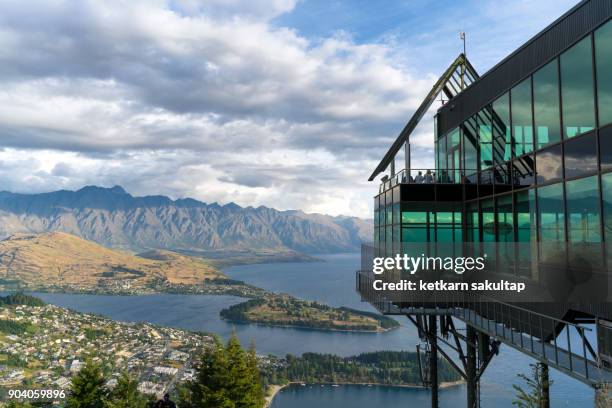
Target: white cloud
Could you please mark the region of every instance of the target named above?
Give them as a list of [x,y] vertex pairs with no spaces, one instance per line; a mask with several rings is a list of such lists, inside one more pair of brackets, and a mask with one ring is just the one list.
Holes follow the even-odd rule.
[[[311,40],[286,27],[275,27],[270,20],[295,8],[296,0],[164,0],[42,0],[29,2],[5,0],[0,7],[0,150],[0,189],[33,192],[80,187],[86,184],[121,185],[134,194],[167,194],[175,198],[190,196],[209,202],[234,201],[242,205],[266,205],[278,208],[369,216],[375,185],[364,182],[436,78],[432,74],[418,75],[407,61],[417,62],[418,52],[399,59],[396,41],[358,44],[346,33],[339,32],[329,38]],[[414,138],[414,167],[425,167],[433,165],[431,124],[420,126]]]

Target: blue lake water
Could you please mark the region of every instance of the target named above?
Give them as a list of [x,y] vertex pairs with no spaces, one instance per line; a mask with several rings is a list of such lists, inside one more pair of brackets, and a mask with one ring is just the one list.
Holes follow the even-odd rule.
[[[338,354],[346,356],[368,351],[387,350],[414,350],[419,341],[415,330],[406,319],[398,318],[401,328],[385,333],[355,333],[315,331],[286,328],[274,328],[252,325],[233,325],[219,319],[219,310],[242,300],[232,296],[161,295],[133,296],[128,297],[95,295],[38,294],[44,301],[84,312],[96,313],[124,321],[146,321],[157,324],[216,333],[227,339],[234,329],[244,345],[254,340],[259,353],[282,355],[289,353],[298,355],[307,351]],[[367,310],[373,310],[368,304],[361,302],[355,290],[354,272],[359,266],[359,254],[323,255],[324,262],[308,263],[283,263],[237,266],[224,270],[229,276],[275,292],[284,292],[304,299],[315,300],[336,306],[345,306]],[[316,406],[320,408],[353,407],[429,407],[429,391],[420,389],[356,386],[324,387],[298,387],[286,388],[274,399],[273,408],[296,408]],[[493,359],[481,380],[481,400],[484,407],[510,406],[515,394],[511,384],[518,383],[517,373],[528,373],[531,359],[508,347],[502,345],[500,355]],[[551,369],[552,386],[551,390],[552,406],[593,407],[593,392],[589,387]],[[441,407],[464,406],[465,386],[440,390]]]

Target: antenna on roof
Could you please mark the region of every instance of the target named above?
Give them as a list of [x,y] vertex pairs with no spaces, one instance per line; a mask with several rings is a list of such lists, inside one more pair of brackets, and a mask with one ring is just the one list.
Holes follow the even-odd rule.
[[465,87],[465,81],[464,79],[466,67],[466,33],[463,31],[459,31],[459,36],[463,43],[463,56],[464,60],[462,64],[461,65],[461,76],[460,74],[461,82],[461,89],[463,90]]

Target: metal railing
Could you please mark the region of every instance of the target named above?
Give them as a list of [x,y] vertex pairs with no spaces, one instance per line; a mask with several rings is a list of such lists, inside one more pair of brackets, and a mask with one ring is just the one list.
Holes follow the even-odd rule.
[[364,301],[369,302],[383,314],[400,315],[415,313],[442,313],[441,307],[449,314],[523,352],[592,385],[612,382],[612,371],[603,364],[597,353],[592,347],[587,337],[593,330],[575,323],[492,298],[476,294],[464,294],[443,300],[432,298],[428,301],[417,300],[413,302],[396,303],[386,298],[372,288],[373,275],[371,271],[362,269],[356,273],[356,286]]
[[398,184],[459,184],[468,182],[473,184],[477,169],[439,170],[438,169],[404,169],[392,176],[393,177],[386,176],[381,179],[380,193],[387,190]]
[[[495,299],[480,296],[470,299],[466,298],[463,303],[458,303],[452,312],[455,316],[516,348],[554,364],[558,368],[564,369],[587,380],[600,380],[600,376],[595,376],[593,370],[601,368],[601,363],[586,336],[586,332],[593,332],[590,328]],[[573,350],[572,345],[572,329],[580,339],[580,350]],[[565,331],[564,342],[558,337]]]

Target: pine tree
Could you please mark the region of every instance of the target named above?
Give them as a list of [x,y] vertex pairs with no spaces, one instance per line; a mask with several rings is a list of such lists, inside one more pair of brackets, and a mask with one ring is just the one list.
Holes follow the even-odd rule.
[[104,408],[103,401],[105,397],[104,378],[100,365],[93,362],[92,360],[88,360],[80,372],[73,377],[70,390],[70,396],[68,397],[66,407],[69,408]]
[[545,400],[545,396],[543,391],[545,387],[549,387],[552,383],[552,381],[547,382],[547,376],[543,375],[543,363],[538,363],[530,365],[532,372],[531,377],[521,374],[517,375],[527,383],[527,391],[518,385],[512,384],[517,393],[517,399],[512,404],[520,408],[539,408],[543,406],[548,406]]
[[260,371],[258,365],[256,353],[255,344],[252,343],[246,356],[248,373],[251,379],[249,389],[249,393],[252,403],[251,407],[261,407],[265,405],[265,394]]
[[264,404],[263,390],[254,350],[247,354],[242,348],[237,338],[234,334],[225,347],[217,340],[212,348],[208,349],[202,354],[198,368],[196,379],[188,384],[185,388],[180,391],[180,406],[190,408],[262,408]]
[[119,378],[116,387],[109,393],[108,397],[104,402],[105,408],[146,408],[148,401],[144,395],[137,390],[138,382],[125,371]]

